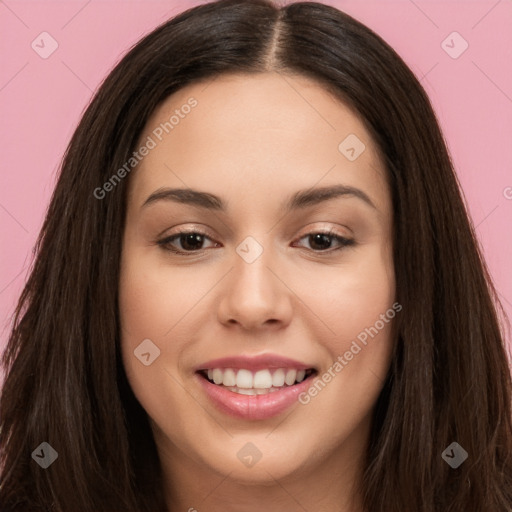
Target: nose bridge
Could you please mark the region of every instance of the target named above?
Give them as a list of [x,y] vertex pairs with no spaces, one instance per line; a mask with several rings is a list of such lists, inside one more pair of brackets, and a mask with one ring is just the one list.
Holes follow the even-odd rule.
[[272,291],[277,283],[274,282],[275,277],[269,269],[276,266],[276,259],[271,246],[271,235],[264,236],[259,235],[257,240],[254,236],[249,235],[239,243],[235,250],[237,254],[234,264],[234,280],[235,287],[239,288],[240,299],[247,300],[247,297],[254,302],[262,301],[266,301],[273,295]]
[[220,319],[227,323],[235,321],[247,327],[262,324],[270,320],[277,320],[286,321],[291,309],[287,295],[287,289],[276,275],[279,267],[278,259],[272,247],[271,235],[258,237],[248,236],[236,246],[231,277],[224,289],[220,303],[219,310]]

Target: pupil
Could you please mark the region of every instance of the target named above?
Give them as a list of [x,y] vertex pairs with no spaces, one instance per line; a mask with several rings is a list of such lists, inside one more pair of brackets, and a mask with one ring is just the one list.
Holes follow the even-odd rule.
[[[202,242],[201,237],[202,239],[202,235],[198,234],[192,234],[194,233],[190,234],[182,235],[181,241],[182,243],[182,247],[185,249],[195,249],[199,248],[193,243],[197,243],[200,246]],[[188,244],[192,245],[188,247],[187,246]]]
[[319,243],[322,245],[322,241],[324,242],[324,246],[320,247],[321,248],[325,249],[330,247],[330,236],[326,234],[317,233],[319,234],[310,235],[310,236],[313,241],[312,246]]

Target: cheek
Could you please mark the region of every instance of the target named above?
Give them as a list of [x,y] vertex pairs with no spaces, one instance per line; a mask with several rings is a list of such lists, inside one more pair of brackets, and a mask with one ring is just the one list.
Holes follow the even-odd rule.
[[[322,319],[329,328],[328,343],[332,353],[340,354],[349,348],[351,343],[361,332],[363,338],[366,329],[379,322],[378,327],[383,337],[387,336],[391,322],[381,325],[380,318],[393,306],[395,295],[395,281],[391,250],[382,251],[380,247],[376,246],[371,250],[354,253],[346,266],[341,266],[334,270],[330,269],[323,279],[314,280],[318,284],[312,287],[310,280],[308,289],[304,283],[304,289],[308,300],[308,304]],[[392,309],[387,316],[394,317],[395,313]]]
[[[127,266],[122,272],[119,297],[121,324],[124,335],[129,339],[135,341],[140,338],[159,338],[165,330],[170,328],[169,323],[173,320],[168,315],[173,309],[168,307],[169,297],[163,295],[163,287],[155,287],[152,282],[141,268]],[[167,315],[164,314],[167,309]]]
[[[196,316],[203,305],[201,301],[212,285],[207,275],[203,276],[191,267],[179,271],[172,268],[145,248],[132,247],[122,255],[119,295],[121,337],[121,348],[124,367],[132,388],[140,402],[146,406],[159,406],[157,399],[166,389],[170,397],[178,396],[179,387],[177,380],[184,351],[190,343],[191,336],[197,328]],[[143,364],[136,354],[148,353],[140,346],[147,346],[150,353],[149,360],[153,360],[152,349],[159,355],[148,365]]]
[[[165,433],[173,439],[187,440],[184,431],[199,439],[202,434],[194,426],[203,409],[188,393],[184,393],[178,364],[182,358],[182,354],[190,339],[190,333],[194,326],[187,315],[205,292],[201,287],[187,287],[186,283],[194,280],[194,274],[180,277],[178,273],[167,270],[152,259],[144,255],[138,256],[136,250],[122,260],[119,296],[120,319],[121,325],[121,349],[124,368],[131,388],[135,396],[147,413],[153,426],[165,426]],[[140,353],[138,347],[149,338],[160,350],[158,357],[146,367],[135,355],[134,351]]]
[[[132,388],[139,401],[144,404],[151,400],[158,388],[158,379],[162,377],[162,359],[164,355],[162,344],[163,334],[171,328],[174,322],[172,317],[173,309],[170,305],[169,288],[163,283],[159,285],[151,268],[142,258],[138,257],[136,251],[122,255],[119,295],[119,305],[121,336],[121,349],[124,367]],[[148,352],[150,356],[141,356]],[[142,351],[140,347],[146,347]]]
[[[391,360],[393,346],[392,329],[394,319],[402,308],[394,302],[395,283],[389,266],[375,260],[372,265],[362,266],[359,272],[339,277],[329,288],[330,292],[316,295],[321,296],[322,303],[317,302],[318,309],[323,308],[325,322],[332,332],[322,342],[330,357],[309,389],[298,399],[308,412],[305,420],[307,427],[312,429],[325,441],[315,440],[320,451],[327,438],[332,448],[354,433],[362,432],[361,425],[368,425],[368,418],[383,387]],[[328,414],[330,419],[319,426],[317,419]]]
[[[309,292],[309,297],[313,298],[311,309],[315,308],[323,315],[322,319],[329,327],[329,333],[322,342],[329,355],[330,362],[318,377],[321,382],[311,391],[315,397],[315,392],[322,396],[313,407],[341,408],[340,414],[347,414],[353,418],[360,418],[371,409],[384,383],[391,360],[393,346],[392,329],[394,318],[400,314],[401,307],[395,303],[395,281],[391,247],[384,250],[380,247],[375,246],[374,250],[369,251],[355,263],[339,270],[322,291]],[[304,402],[308,401],[310,397],[304,397]]]
[[194,275],[189,276],[189,279],[181,278],[178,272],[172,271],[156,258],[149,256],[143,251],[134,250],[123,258],[121,269],[119,300],[121,323],[122,330],[126,338],[134,342],[147,338],[158,340],[164,339],[171,330],[188,311],[197,299],[198,292],[197,287],[190,286],[190,278],[194,279]]

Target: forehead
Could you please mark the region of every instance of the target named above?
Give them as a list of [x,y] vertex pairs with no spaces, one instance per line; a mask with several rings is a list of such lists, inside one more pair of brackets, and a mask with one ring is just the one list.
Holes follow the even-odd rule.
[[386,199],[375,197],[383,194],[385,174],[375,145],[359,116],[314,81],[302,76],[273,73],[224,75],[186,86],[169,97],[153,112],[139,140],[139,148],[150,138],[154,143],[153,149],[141,160],[131,178],[132,195],[140,204],[147,195],[162,186],[175,186],[205,189],[224,197],[230,192],[251,191],[254,198],[259,191],[269,195],[273,189],[281,200],[285,193],[299,188],[340,183],[367,188],[368,195],[373,195],[377,203]]

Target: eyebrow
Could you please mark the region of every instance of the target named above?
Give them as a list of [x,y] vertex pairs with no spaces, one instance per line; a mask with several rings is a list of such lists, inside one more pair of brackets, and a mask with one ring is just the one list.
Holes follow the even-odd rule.
[[[340,197],[352,197],[360,199],[369,206],[376,210],[376,206],[365,192],[355,187],[341,184],[339,185],[306,189],[298,191],[291,196],[282,206],[285,212],[291,212],[299,209],[303,209],[330,200]],[[160,188],[151,194],[142,205],[143,208],[160,201],[173,201],[215,211],[226,212],[227,206],[220,197],[209,193],[203,192],[189,188]]]

